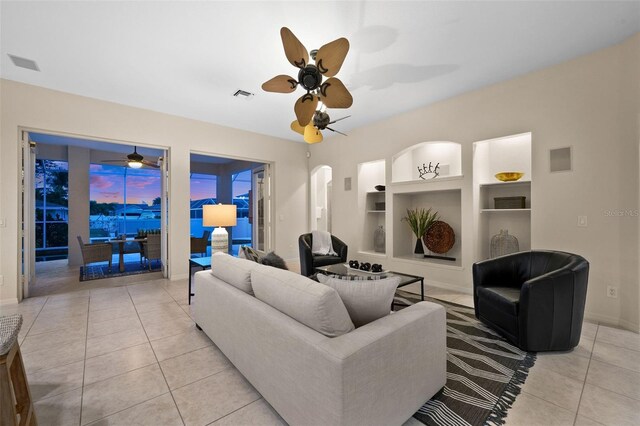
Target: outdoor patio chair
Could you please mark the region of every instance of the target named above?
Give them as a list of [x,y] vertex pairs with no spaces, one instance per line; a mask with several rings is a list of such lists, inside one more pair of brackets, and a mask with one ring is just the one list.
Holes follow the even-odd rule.
[[190,253],[193,254],[198,254],[206,256],[207,250],[209,246],[209,242],[210,230],[204,230],[202,237],[191,237],[190,248],[191,246]]
[[143,254],[146,261],[148,265],[149,270],[151,270],[151,260],[156,259],[161,260],[161,234],[150,234],[146,236],[147,240],[143,242]]
[[83,241],[81,236],[77,236],[80,247],[82,253],[84,269],[85,271],[88,264],[98,262],[108,262],[109,268],[111,272],[113,248],[111,244],[107,243],[101,243],[85,244]]

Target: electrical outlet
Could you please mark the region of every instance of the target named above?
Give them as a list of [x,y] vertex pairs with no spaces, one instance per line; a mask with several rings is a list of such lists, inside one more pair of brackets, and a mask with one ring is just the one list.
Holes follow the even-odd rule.
[[4,279],[3,275],[0,275],[0,285],[1,287],[4,283]]
[[618,288],[616,287],[611,286],[607,286],[607,296],[610,298],[618,298]]
[[0,227],[6,227],[6,220],[3,216],[1,219],[0,217]]
[[578,216],[577,221],[577,226],[580,227],[587,227],[587,216]]

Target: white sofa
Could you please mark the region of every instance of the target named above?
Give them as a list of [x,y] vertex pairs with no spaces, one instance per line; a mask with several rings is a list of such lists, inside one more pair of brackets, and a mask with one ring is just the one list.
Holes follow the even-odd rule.
[[[304,317],[330,299],[334,302],[334,289],[294,273],[223,255],[212,257],[212,270],[196,272],[194,309],[197,324],[284,419],[291,425],[400,425],[407,420],[429,399],[444,386],[446,379],[446,329],[444,308],[438,304],[422,302],[374,321],[337,337],[328,337],[264,302],[258,298],[268,299],[282,310],[288,310],[281,303],[293,305],[292,316],[302,316],[301,322],[314,321]],[[330,315],[341,316],[332,311]]]

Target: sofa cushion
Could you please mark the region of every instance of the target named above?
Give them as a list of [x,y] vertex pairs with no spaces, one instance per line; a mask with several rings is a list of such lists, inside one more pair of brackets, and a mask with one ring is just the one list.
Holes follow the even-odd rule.
[[339,256],[327,255],[314,255],[313,258],[313,265],[316,267],[325,266],[334,264],[339,263],[341,262],[341,258]]
[[338,292],[355,326],[359,327],[383,317],[389,315],[394,295],[397,288],[400,282],[400,277],[393,277],[381,279],[361,279],[357,280],[334,277],[318,274],[317,278],[320,282],[333,288]]
[[251,271],[258,268],[263,268],[264,266],[249,260],[241,259],[222,253],[215,253],[211,259],[211,274],[244,292],[253,295],[254,293],[251,281]]
[[251,271],[251,281],[256,298],[303,324],[328,337],[334,337],[342,335],[351,331],[355,328],[339,295],[334,289],[289,271],[265,267]]
[[487,303],[491,304],[498,309],[507,313],[513,316],[517,316],[519,308],[520,289],[511,287],[480,287],[477,289],[478,297],[484,299]]

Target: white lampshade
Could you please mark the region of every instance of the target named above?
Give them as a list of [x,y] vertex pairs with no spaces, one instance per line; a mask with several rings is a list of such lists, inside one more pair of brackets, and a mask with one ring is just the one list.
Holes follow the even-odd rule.
[[210,226],[220,227],[225,226],[236,226],[237,220],[237,215],[236,213],[237,209],[236,205],[230,204],[228,205],[219,204],[215,205],[203,205],[203,226]]
[[236,205],[228,205],[219,204],[215,205],[203,205],[203,226],[215,226],[211,240],[211,251],[212,255],[217,252],[228,253],[228,234],[224,226],[235,226],[237,222]]

